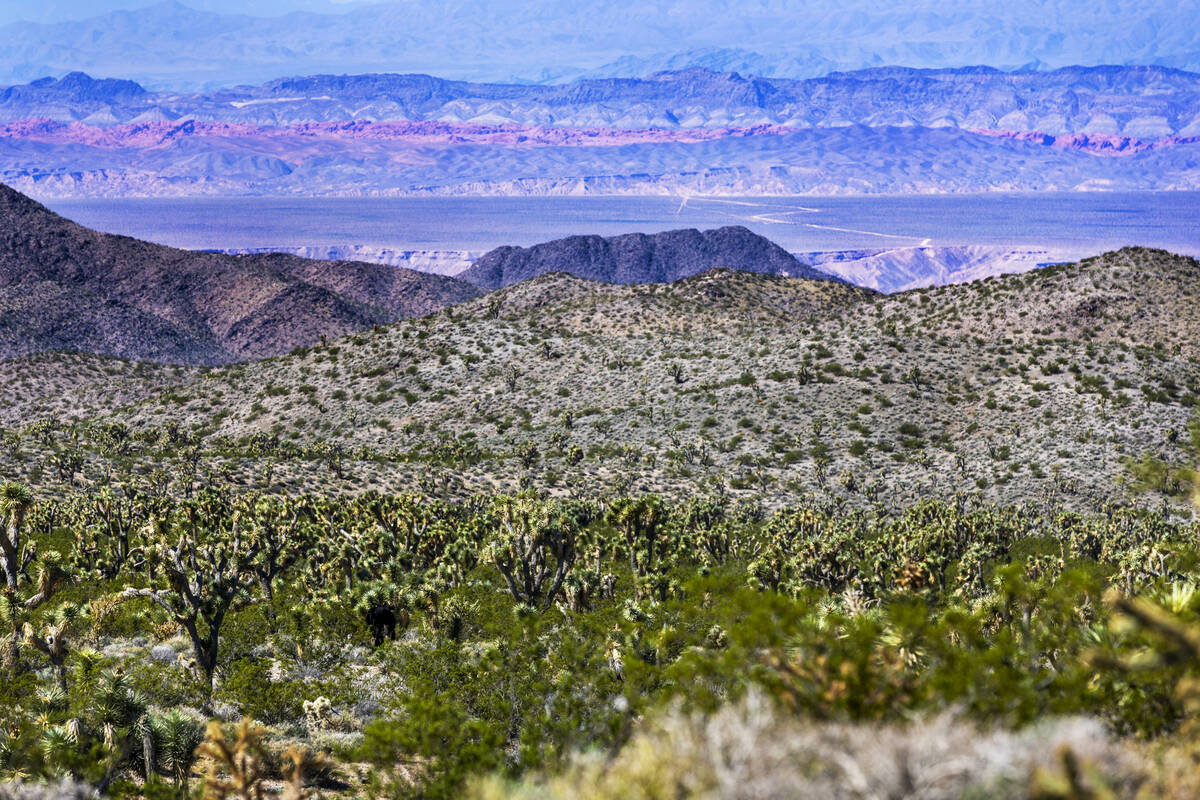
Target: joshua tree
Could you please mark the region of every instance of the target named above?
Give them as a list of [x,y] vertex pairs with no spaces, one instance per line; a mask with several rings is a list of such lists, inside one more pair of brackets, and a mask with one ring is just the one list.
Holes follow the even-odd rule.
[[87,500],[88,515],[96,521],[80,533],[77,548],[78,558],[90,569],[97,570],[104,578],[113,578],[129,566],[136,568],[144,559],[144,549],[139,539],[140,520],[144,519],[145,505],[128,487],[118,494],[105,487]]
[[514,453],[524,468],[528,469],[534,466],[540,458],[540,452],[535,443],[528,441],[520,443]]
[[653,495],[636,498],[620,498],[611,505],[607,514],[607,521],[621,532],[629,557],[631,570],[639,577],[649,573],[657,560],[665,554],[667,543],[663,530],[665,526],[667,514],[666,508],[661,498]]
[[510,392],[515,392],[519,384],[521,373],[514,367],[510,366],[504,370],[503,375],[504,381]]
[[325,463],[327,467],[339,480],[345,477],[344,463],[347,457],[346,448],[339,442],[320,441],[314,448],[314,452],[319,459]]
[[156,520],[150,523],[159,558],[163,566],[160,576],[151,587],[129,587],[121,594],[124,599],[148,598],[163,609],[187,634],[192,646],[197,665],[204,675],[207,690],[206,701],[211,698],[214,675],[218,660],[220,631],[229,612],[248,602],[255,577],[250,566],[265,548],[263,538],[254,535],[244,536],[237,520],[228,532],[207,526],[194,512],[187,521]]
[[24,541],[23,530],[26,517],[33,504],[33,496],[27,488],[18,484],[10,483],[0,488],[0,514],[3,518],[3,528],[0,528],[0,553],[3,557],[6,582],[8,593],[15,594],[18,590],[21,574],[35,556],[35,549],[28,543]]
[[266,617],[273,626],[276,616],[273,604],[275,581],[296,562],[312,541],[308,521],[312,518],[311,508],[276,497],[265,497],[257,500],[251,509],[243,513],[244,525],[248,530],[247,538],[254,547],[254,555],[246,561],[247,569],[257,581],[262,592]]
[[511,594],[518,603],[550,605],[559,593],[576,557],[576,529],[569,515],[559,513],[556,504],[542,501],[529,494],[498,497],[491,505],[488,516],[492,530],[487,552],[501,573]]
[[[26,634],[26,623],[28,615],[48,601],[66,576],[55,558],[44,559],[35,584],[27,577],[31,566],[37,558],[36,545],[26,537],[26,519],[34,504],[32,493],[22,485],[10,483],[0,488],[0,558],[3,562],[5,584],[0,602],[0,611],[10,624],[7,658],[11,674],[18,672],[21,643],[29,638]],[[59,639],[57,647],[66,647]]]
[[50,662],[58,681],[59,687],[64,694],[67,692],[66,661],[69,651],[67,644],[67,629],[72,619],[72,614],[64,606],[49,622],[39,634],[30,622],[25,622],[23,626],[24,639],[26,643],[43,653]]

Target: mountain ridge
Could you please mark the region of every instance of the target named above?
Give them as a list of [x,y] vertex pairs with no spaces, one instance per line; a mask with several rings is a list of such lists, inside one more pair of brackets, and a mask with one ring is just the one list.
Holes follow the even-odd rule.
[[887,67],[804,80],[771,79],[693,69],[633,79],[599,79],[549,86],[470,83],[416,74],[311,75],[201,93],[143,92],[138,86],[99,81],[78,74],[0,91],[0,179],[38,197],[540,195],[589,194],[810,194],[1193,189],[1200,186],[1194,155],[1200,148],[1200,75],[1164,67],[1070,67],[1048,72],[1008,72],[982,67],[936,70]]
[[611,237],[592,235],[567,237],[527,247],[503,246],[488,252],[456,276],[490,291],[551,273],[566,273],[580,278],[620,284],[668,283],[720,268],[833,281],[842,280],[803,264],[782,248],[742,226],[727,226],[707,231],[685,229],[652,234],[634,233]]
[[1054,135],[1093,133],[1149,139],[1200,132],[1200,74],[1161,66],[1124,66],[1071,66],[1048,71],[1005,71],[983,67],[924,69],[902,67],[872,68],[803,79],[774,78],[693,68],[620,79],[590,79],[551,85],[476,83],[417,73],[313,74],[277,78],[262,83],[197,92],[148,91],[127,81],[93,78],[77,71],[59,80],[48,78],[0,89],[0,121],[40,118],[113,124],[153,119],[210,121],[278,126],[312,122],[367,121],[481,123],[555,127],[692,128],[777,124],[793,127],[902,124],[1038,132]]
[[286,255],[233,256],[185,251],[90,230],[63,218],[18,192],[0,183],[0,331],[0,358],[58,348],[122,357],[195,364],[214,364],[284,353],[297,346],[432,310],[476,296],[479,291],[461,281],[377,264],[313,261]]
[[872,127],[858,125],[679,141],[653,139],[610,146],[566,144],[400,141],[271,135],[245,138],[174,139],[164,145],[118,148],[0,137],[0,180],[38,198],[236,196],[307,197],[641,195],[822,195],[974,192],[1186,190],[1200,188],[1200,173],[1194,166],[1200,143],[1151,148],[1119,157],[1101,157],[1091,152],[1018,139],[986,136],[952,128]]

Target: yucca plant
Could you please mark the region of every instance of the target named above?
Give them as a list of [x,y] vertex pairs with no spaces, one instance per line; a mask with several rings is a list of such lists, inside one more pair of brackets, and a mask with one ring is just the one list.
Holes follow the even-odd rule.
[[178,796],[183,800],[190,795],[190,775],[193,767],[198,759],[197,749],[204,740],[203,731],[196,721],[177,710],[173,710],[167,714],[152,718],[151,724],[156,742],[157,760],[159,767],[171,776],[178,790]]

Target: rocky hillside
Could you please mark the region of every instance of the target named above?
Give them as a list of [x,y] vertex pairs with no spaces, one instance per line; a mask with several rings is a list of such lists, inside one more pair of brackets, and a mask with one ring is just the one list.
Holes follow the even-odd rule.
[[[357,490],[405,485],[446,497],[529,485],[563,495],[653,490],[684,497],[714,491],[784,503],[815,496],[823,502],[898,505],[929,496],[1082,508],[1127,497],[1127,462],[1148,453],[1178,465],[1200,389],[1198,262],[1159,251],[1128,249],[1085,262],[943,288],[884,295],[834,282],[719,270],[664,284],[606,285],[556,271],[435,314],[366,331],[284,356],[196,374],[80,356],[0,362],[0,424],[15,427],[48,417],[118,422],[159,442],[172,431],[193,430],[204,439],[209,469],[228,472],[239,485],[294,491]],[[169,446],[146,446],[143,457],[171,471]],[[83,472],[103,470],[102,449]],[[31,460],[10,467],[21,475],[38,465]]]
[[479,295],[477,288],[453,279],[375,264],[315,261],[284,255],[235,256],[184,251],[86,229],[59,216],[10,188],[0,185],[0,357],[51,350],[73,350],[145,360],[198,364],[214,364],[280,354],[299,346],[406,317],[423,314]]
[[1046,339],[1115,344],[1134,344],[1200,360],[1200,262],[1193,258],[1147,248],[1127,248],[1075,263],[1048,267],[1021,275],[1004,275],[966,284],[894,295],[881,308],[881,318],[903,320],[910,331],[1033,342]]
[[525,248],[505,246],[492,250],[458,275],[460,279],[488,289],[497,289],[553,272],[562,272],[600,282],[627,284],[671,282],[714,269],[727,269],[817,279],[834,279],[829,275],[808,267],[777,245],[741,226],[729,226],[702,232],[694,229],[671,231],[648,235],[637,233],[613,237],[573,236]]

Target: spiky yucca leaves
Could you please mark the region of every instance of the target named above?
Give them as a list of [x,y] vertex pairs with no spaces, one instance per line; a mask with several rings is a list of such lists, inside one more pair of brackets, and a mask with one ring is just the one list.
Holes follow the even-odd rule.
[[152,757],[153,743],[145,698],[131,688],[128,679],[120,675],[103,675],[86,697],[72,699],[56,685],[37,690],[31,710],[37,712],[24,723],[9,730],[0,747],[4,751],[0,763],[9,777],[34,776],[45,778],[69,778],[95,784],[97,793],[103,795],[115,781],[129,775],[153,775],[155,768]]
[[[95,722],[108,755],[106,772],[100,783],[100,793],[114,780],[140,760],[136,768],[148,777],[155,772],[155,760],[153,750],[153,731],[149,720],[147,699],[135,690],[126,676],[118,674],[102,677],[95,696]],[[140,751],[141,759],[136,755]]]
[[177,710],[173,710],[165,715],[152,717],[151,724],[156,744],[158,766],[170,776],[175,783],[181,800],[188,797],[190,793],[190,773],[198,758],[197,749],[204,740],[202,728],[196,721]]

